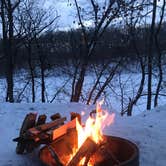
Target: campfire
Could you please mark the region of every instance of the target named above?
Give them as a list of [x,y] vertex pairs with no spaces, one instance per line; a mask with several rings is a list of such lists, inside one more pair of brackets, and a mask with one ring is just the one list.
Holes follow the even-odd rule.
[[138,149],[135,144],[127,140],[121,138],[108,136],[103,135],[103,129],[107,126],[111,125],[114,120],[114,114],[109,114],[108,111],[102,109],[101,106],[103,102],[103,101],[97,103],[96,110],[92,111],[87,119],[84,124],[82,121],[82,118],[80,114],[72,112],[70,121],[64,124],[64,121],[66,121],[66,117],[62,117],[59,113],[51,116],[52,122],[48,123],[45,123],[46,119],[46,115],[40,115],[36,123],[36,116],[38,115],[32,113],[28,114],[24,120],[22,127],[20,131],[20,136],[14,139],[14,141],[18,142],[16,150],[17,154],[22,154],[26,152],[30,152],[40,145],[45,143],[45,146],[41,148],[39,152],[39,156],[42,162],[49,166],[106,166],[123,165],[129,162],[130,165],[135,166],[139,166],[138,155]]
[[93,111],[86,121],[85,125],[82,125],[78,119],[77,117],[76,120],[76,124],[77,138],[78,142],[76,147],[73,148],[71,158],[67,164],[67,165],[71,166],[72,165],[84,165],[93,166],[94,164],[93,157],[92,157],[98,149],[103,148],[106,143],[106,139],[105,141],[103,135],[102,131],[104,128],[112,123],[114,118],[114,114],[108,115],[110,114],[106,111],[101,109],[101,106],[103,102],[102,100],[101,102],[97,103],[97,106],[93,116]]

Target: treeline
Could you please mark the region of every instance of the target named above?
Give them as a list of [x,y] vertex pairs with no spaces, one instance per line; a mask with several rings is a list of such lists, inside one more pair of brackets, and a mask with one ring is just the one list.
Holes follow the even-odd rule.
[[[83,41],[82,34],[81,30],[77,29],[73,29],[69,31],[48,31],[43,34],[37,39],[39,43],[42,48],[43,53],[41,54],[45,59],[44,63],[47,69],[62,65],[72,65],[69,63],[75,59],[83,59],[82,54],[80,54],[80,47]],[[118,27],[111,27],[107,29],[101,39],[97,43],[96,48],[94,54],[90,59],[91,63],[97,63],[104,60],[104,59],[116,60],[123,57],[129,63],[135,61],[137,61],[137,57],[135,55],[135,49],[133,48],[133,44],[131,39],[131,35],[128,31],[126,26],[122,28],[120,24]],[[22,43],[21,47],[18,49],[16,54],[14,58],[14,67],[16,71],[22,68],[27,69],[28,67],[28,52],[24,44],[24,39],[14,39],[14,42]],[[137,27],[135,31],[136,31],[137,36],[136,45],[143,57],[147,52],[148,38],[150,26],[146,24],[146,27]],[[166,23],[163,23],[160,30],[159,39],[160,46],[161,52],[166,52]],[[32,61],[34,67],[38,67],[39,63],[38,51],[37,45],[35,41],[31,41]],[[5,71],[5,61],[1,60],[0,63],[0,74],[2,75],[6,74],[2,71]],[[2,41],[0,43],[0,51],[1,55],[3,54]],[[155,46],[153,46],[153,52],[155,58]],[[95,30],[90,29],[88,33],[90,34]]]

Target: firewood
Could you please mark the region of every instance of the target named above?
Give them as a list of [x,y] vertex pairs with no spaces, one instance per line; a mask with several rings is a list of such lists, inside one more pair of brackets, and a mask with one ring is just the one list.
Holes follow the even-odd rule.
[[[57,114],[54,114],[50,117],[52,121],[56,120],[61,118],[61,115],[59,113],[55,113]],[[63,122],[59,125],[64,125],[64,122]]]
[[120,163],[115,156],[111,150],[110,147],[106,146],[109,144],[106,143],[100,146],[99,147],[95,153],[92,157],[92,161],[94,161],[96,162],[92,165],[96,166],[100,166],[111,165],[109,166],[119,165]]
[[82,158],[90,155],[94,155],[92,154],[95,153],[96,149],[97,151],[98,146],[92,139],[88,137],[81,147],[80,148],[76,153],[75,155],[71,160],[66,166],[77,166]]
[[[19,138],[22,138],[23,136],[29,128],[34,127],[35,125],[36,118],[37,114],[32,113],[28,113],[30,114],[27,114],[23,122],[21,127],[20,132]],[[16,153],[19,154],[23,154],[25,150],[28,146],[27,142],[25,142],[20,139],[16,138],[18,141],[17,140],[18,144],[17,142]]]
[[36,127],[30,128],[27,132],[28,135],[37,135],[41,133],[42,132],[44,132],[56,126],[57,126],[66,120],[66,117],[65,117],[58,119],[49,123],[45,123],[47,124],[40,125]]
[[71,120],[75,119],[76,117],[81,125],[81,115],[80,114],[75,112],[71,112],[70,114],[71,116]]
[[[38,125],[44,124],[46,120],[46,115],[40,115],[38,118],[37,123],[36,121],[35,123],[36,119],[37,114],[31,113],[27,115],[29,118],[25,120],[25,124],[24,122],[21,130],[22,131],[22,135],[19,135],[21,136],[17,138],[13,141],[17,141],[18,143],[16,150],[17,153],[21,153],[20,147],[22,147],[22,150],[24,146],[24,151],[28,152],[26,153],[31,153],[34,149],[38,147],[40,144],[36,143],[39,142],[41,140],[43,141],[44,139],[44,141],[49,139],[50,138],[46,135],[40,135],[36,137],[37,136],[33,137],[29,137],[27,136],[27,132],[29,128],[35,127],[35,124]],[[27,127],[27,131],[26,129]]]
[[[29,131],[28,129],[28,133],[24,135],[24,137],[27,141],[29,139],[36,143],[44,143],[46,144],[50,142],[54,141],[60,137],[65,134],[67,134],[67,132],[71,129],[77,128],[76,127],[76,119],[75,119],[71,121],[70,121],[64,125],[62,126],[61,127],[61,123],[56,126],[55,126],[48,130],[43,130],[37,134],[36,133],[34,134],[29,132]],[[31,128],[30,131],[33,129],[33,131],[37,128]],[[59,126],[60,124],[60,128]]]
[[36,127],[37,126],[44,124],[45,124],[47,116],[44,114],[43,115],[39,115],[38,119],[36,123]]
[[54,120],[62,118],[60,117],[62,116],[58,113],[57,113],[55,114],[54,114],[50,116],[51,120]]
[[28,113],[30,114],[27,114],[22,124],[22,126],[20,130],[20,136],[24,134],[27,130],[35,126],[37,114],[33,113]]
[[86,158],[84,163],[83,166],[87,166],[91,157],[91,156],[90,152],[87,156],[86,154]]
[[[56,165],[57,166],[63,166],[63,165],[60,160],[58,156],[54,150],[51,146],[52,145],[48,146],[48,149],[51,155],[54,160],[54,166]],[[53,162],[52,161],[52,163],[53,163]]]
[[[77,146],[77,133],[76,129],[69,129],[67,133],[64,135],[53,141],[47,146],[42,147],[39,152],[39,157],[42,162],[49,166],[57,166],[59,162],[56,161],[59,160],[64,166],[68,162],[72,153],[73,148],[76,148]],[[52,151],[53,151],[51,156],[50,149],[47,147],[50,146],[51,146]]]
[[67,133],[68,130],[71,129],[76,128],[76,118],[72,120],[65,124],[54,130],[53,129],[52,136],[52,140],[54,140]]

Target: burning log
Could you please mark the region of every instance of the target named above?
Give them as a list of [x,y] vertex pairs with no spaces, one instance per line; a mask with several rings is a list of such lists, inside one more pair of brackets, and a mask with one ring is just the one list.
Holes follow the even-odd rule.
[[70,159],[72,152],[73,148],[76,148],[77,144],[77,133],[75,129],[75,128],[73,129],[69,129],[66,134],[58,138],[52,142],[47,146],[43,147],[40,151],[39,156],[42,162],[49,166],[57,166],[62,165],[60,164],[66,165],[66,164]]
[[80,160],[84,158],[84,157],[88,157],[89,159],[89,156],[93,155],[93,153],[95,153],[98,147],[98,145],[92,140],[90,140],[92,139],[88,137],[86,140],[76,153],[75,155],[71,160],[66,166],[77,166],[79,164]]
[[50,130],[47,133],[49,132],[52,133],[52,137],[51,142],[48,146],[43,147],[40,151],[39,156],[41,160],[45,163],[50,166],[58,166],[63,164],[64,165],[68,162],[72,153],[73,148],[76,148],[78,143],[77,141],[76,122],[76,117],[78,116],[75,116],[77,114],[72,114],[73,115],[71,118],[72,120],[56,129]]
[[105,143],[100,146],[99,147],[95,153],[92,157],[91,159],[94,166],[100,166],[111,165],[109,166],[119,165],[120,163],[115,156],[111,150],[108,145],[108,143]]
[[[110,162],[110,158],[111,160],[114,164],[115,165],[119,165],[120,163],[120,162],[110,148],[108,142],[105,147],[103,152],[108,154],[109,156],[109,160]],[[108,159],[107,160],[108,162]]]
[[[63,165],[60,160],[58,156],[55,152],[53,148],[50,146],[48,146],[48,149],[50,153],[54,160],[54,164],[52,165],[56,166],[54,165],[59,166],[63,166]],[[53,162],[52,161],[52,163],[53,163]]]
[[83,164],[83,166],[87,166],[91,157],[91,154],[88,154],[85,158],[85,160]]

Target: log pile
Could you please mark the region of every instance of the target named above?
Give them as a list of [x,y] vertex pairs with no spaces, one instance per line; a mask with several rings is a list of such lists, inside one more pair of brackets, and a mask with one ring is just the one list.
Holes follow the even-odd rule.
[[63,117],[59,116],[55,118],[55,114],[51,122],[47,123],[46,122],[46,115],[39,115],[38,120],[37,118],[37,114],[33,113],[28,113],[30,114],[27,114],[22,124],[22,126],[20,130],[19,137],[13,139],[13,141],[17,142],[16,153],[18,154],[22,154],[25,152],[29,153],[31,152],[37,147],[41,144],[47,144],[53,141],[53,135],[52,133],[54,129],[58,128],[64,124],[64,121],[66,121],[66,117]]

